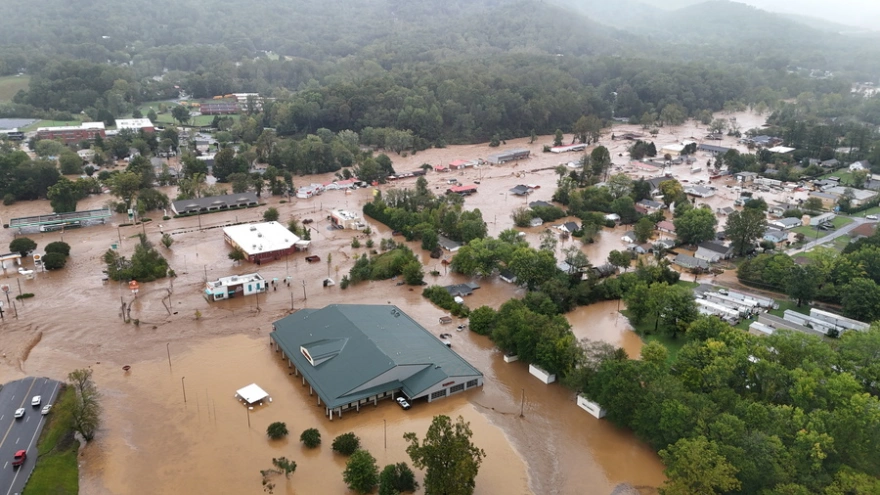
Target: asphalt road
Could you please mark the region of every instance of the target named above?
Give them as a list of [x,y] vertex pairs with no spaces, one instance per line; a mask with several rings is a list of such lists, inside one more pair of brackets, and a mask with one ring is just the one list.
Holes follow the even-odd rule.
[[[0,391],[0,495],[20,494],[36,464],[37,454],[36,441],[47,417],[41,415],[41,408],[47,404],[54,404],[60,384],[59,382],[45,378],[30,377],[5,384]],[[27,450],[27,457],[23,465],[16,468],[12,467],[13,455],[19,450]],[[40,407],[31,406],[31,399],[37,395],[43,396]],[[14,418],[14,411],[20,407],[26,410],[24,417],[18,419]]]

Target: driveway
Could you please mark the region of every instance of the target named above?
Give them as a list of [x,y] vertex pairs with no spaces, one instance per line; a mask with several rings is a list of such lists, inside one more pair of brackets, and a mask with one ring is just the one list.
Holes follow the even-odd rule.
[[817,240],[811,241],[799,248],[787,251],[788,255],[794,255],[798,253],[809,251],[817,246],[831,242],[837,238],[847,234],[856,228],[866,223],[876,223],[876,220],[870,220],[860,217],[850,217],[853,221],[853,222],[840,228],[829,234]]
[[[21,493],[35,466],[38,457],[36,442],[47,417],[41,415],[41,410],[44,405],[54,403],[61,383],[47,378],[28,377],[4,385],[0,391],[0,444],[0,495],[11,495]],[[19,450],[26,450],[27,457],[23,465],[17,468],[12,467],[13,455]],[[31,399],[37,395],[43,396],[40,407],[31,406]],[[19,408],[24,408],[26,412],[23,418],[14,419],[14,411]]]

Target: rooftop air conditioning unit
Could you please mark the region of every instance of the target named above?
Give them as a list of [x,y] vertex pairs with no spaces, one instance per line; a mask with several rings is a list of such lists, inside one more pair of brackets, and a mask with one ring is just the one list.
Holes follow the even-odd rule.
[[251,226],[249,230],[251,231],[255,231],[257,230],[256,226]]

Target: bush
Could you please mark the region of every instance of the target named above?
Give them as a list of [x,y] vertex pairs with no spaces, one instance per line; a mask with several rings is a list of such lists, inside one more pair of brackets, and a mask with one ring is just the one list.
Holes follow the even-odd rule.
[[53,270],[60,269],[64,268],[66,264],[67,258],[64,254],[56,252],[52,252],[46,254],[42,259],[45,269],[49,270]]
[[32,298],[36,295],[32,293],[25,293],[15,296],[15,299],[20,300],[25,299]]
[[435,285],[424,289],[422,295],[438,306],[448,310],[454,315],[463,317],[469,315],[469,309],[462,304],[455,302],[454,298],[444,287]]
[[354,248],[358,248],[360,247],[360,243],[358,239],[357,238],[353,238],[351,242],[351,247]]
[[59,241],[55,241],[46,245],[45,250],[45,254],[56,253],[61,254],[66,257],[70,255],[70,245],[64,242]]
[[277,440],[287,436],[289,432],[284,422],[273,422],[268,426],[267,430],[267,434],[270,439]]
[[338,436],[333,440],[332,446],[332,450],[343,455],[349,456],[351,455],[360,448],[360,439],[352,431]]
[[28,253],[34,251],[37,247],[37,243],[31,239],[27,237],[20,237],[15,239],[10,243],[9,248],[11,252],[17,252],[26,257]]
[[16,196],[11,193],[6,193],[3,198],[3,204],[7,206],[14,204],[16,200]]
[[280,215],[277,209],[273,207],[269,207],[264,213],[263,218],[266,222],[276,221],[279,219]]
[[316,428],[310,428],[303,431],[300,437],[300,441],[308,448],[315,448],[321,444],[321,434]]
[[407,464],[405,463],[390,464],[385,466],[380,475],[380,481],[379,495],[396,495],[400,493],[413,492],[418,489],[418,482],[416,482],[414,474]]

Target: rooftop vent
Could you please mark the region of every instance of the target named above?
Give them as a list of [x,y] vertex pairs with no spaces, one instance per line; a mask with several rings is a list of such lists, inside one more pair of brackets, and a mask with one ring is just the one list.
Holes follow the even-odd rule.
[[249,230],[251,231],[255,231],[257,230],[256,226],[251,226]]

